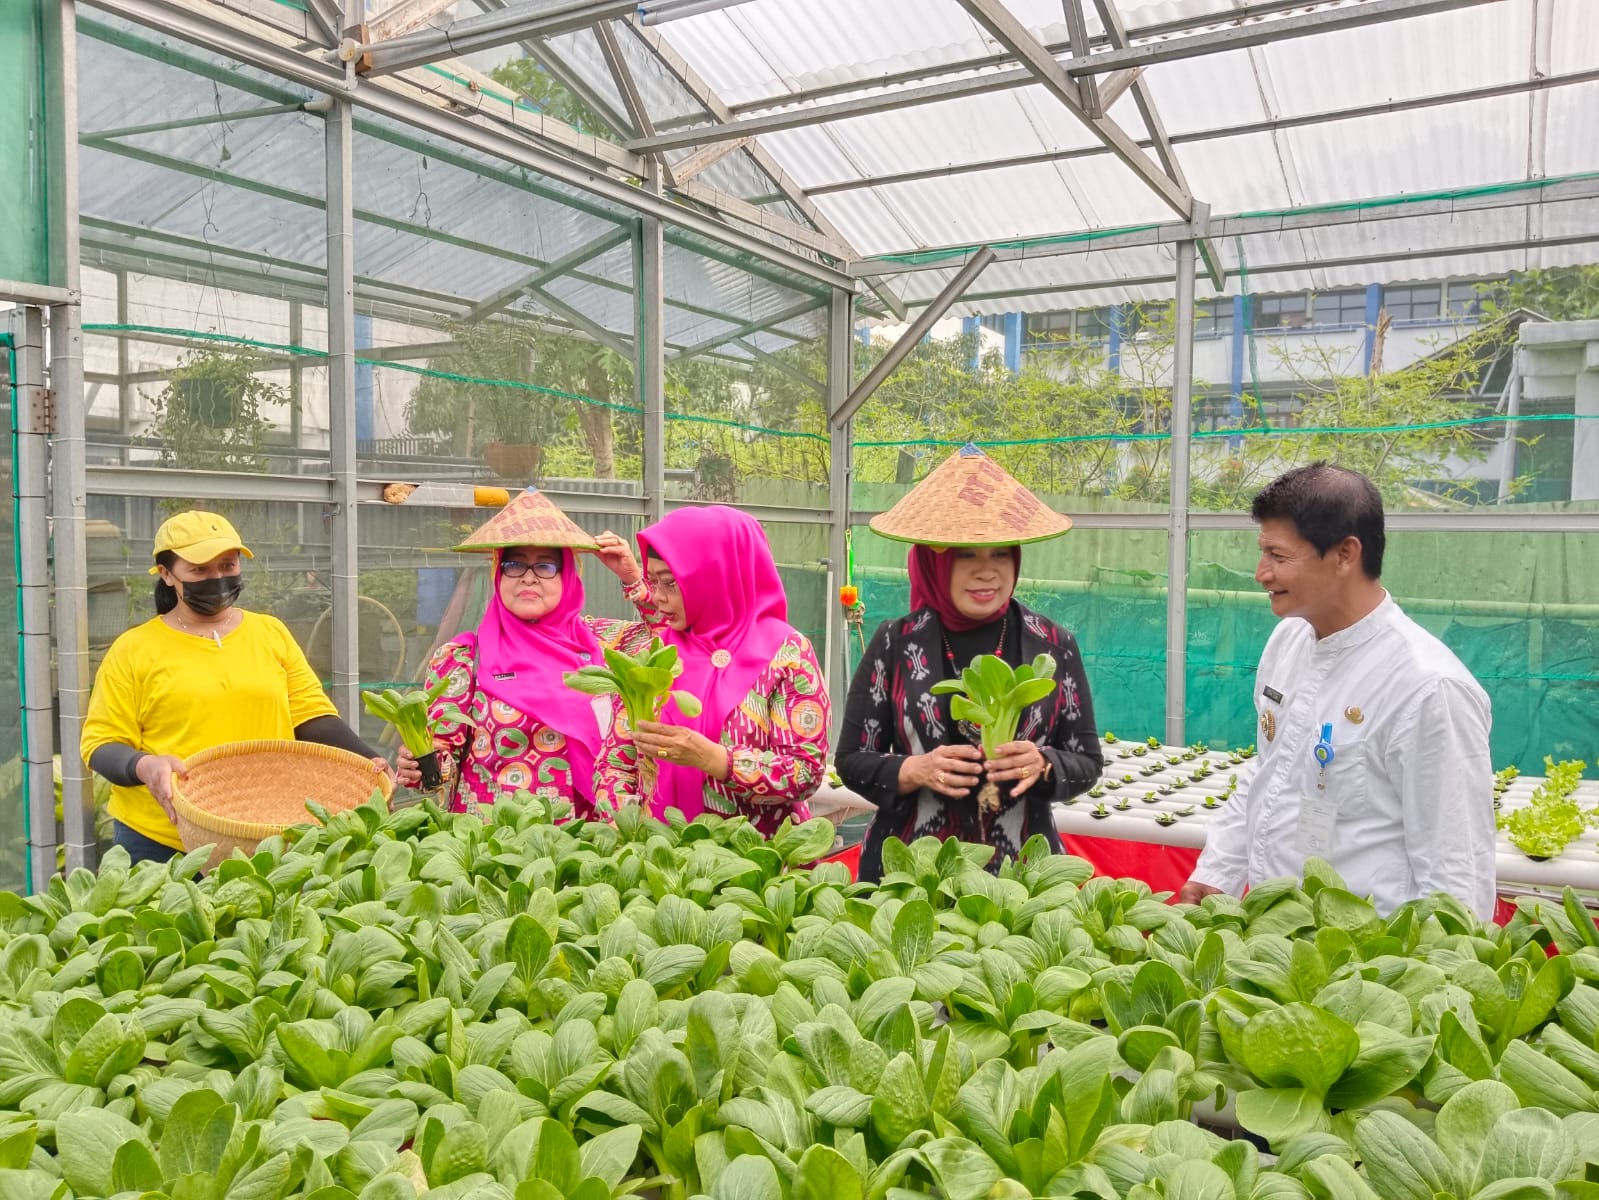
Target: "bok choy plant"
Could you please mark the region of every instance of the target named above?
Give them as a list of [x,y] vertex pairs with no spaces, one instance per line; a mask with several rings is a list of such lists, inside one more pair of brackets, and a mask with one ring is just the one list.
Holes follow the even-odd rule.
[[[981,730],[981,745],[986,758],[994,759],[999,747],[1015,740],[1021,714],[1030,705],[1049,696],[1055,689],[1055,661],[1046,654],[1039,654],[1032,664],[1013,669],[997,655],[980,655],[962,672],[960,680],[947,680],[934,685],[931,690],[936,695],[951,694],[951,715],[958,721],[966,721]],[[979,805],[983,812],[998,812],[1000,801],[997,785],[988,780],[979,791]]]

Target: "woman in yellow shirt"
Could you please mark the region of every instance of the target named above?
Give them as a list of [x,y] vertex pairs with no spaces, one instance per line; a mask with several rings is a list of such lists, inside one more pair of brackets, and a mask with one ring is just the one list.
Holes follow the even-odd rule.
[[110,805],[115,840],[136,861],[167,858],[182,847],[171,802],[173,779],[189,756],[220,743],[264,738],[301,740],[335,746],[372,758],[375,772],[388,768],[339,716],[291,634],[277,618],[235,607],[242,588],[241,557],[254,557],[225,517],[192,510],[170,518],[157,532],[153,550],[157,617],[119,635],[98,670],[80,743],[83,761],[113,784]]

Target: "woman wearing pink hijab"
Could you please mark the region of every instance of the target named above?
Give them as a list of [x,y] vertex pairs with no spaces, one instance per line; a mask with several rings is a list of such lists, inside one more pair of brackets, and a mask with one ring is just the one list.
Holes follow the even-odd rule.
[[[591,538],[537,491],[525,492],[457,549],[488,551],[494,554],[493,579],[486,611],[476,630],[458,635],[432,655],[424,687],[444,679],[448,683],[430,708],[450,810],[469,812],[521,791],[570,802],[578,819],[594,818],[593,781],[602,732],[610,720],[609,705],[560,686],[561,674],[603,662],[604,646],[636,653],[650,644],[652,633],[643,622],[585,616],[585,592],[573,548],[592,550],[615,575],[643,617],[654,618],[638,563],[624,540],[609,532]],[[403,748],[399,756],[399,782],[415,787],[421,773]]]
[[[616,805],[646,801],[657,818],[674,807],[691,820],[702,812],[747,817],[764,835],[774,833],[785,818],[808,819],[806,802],[825,778],[830,705],[810,640],[788,623],[786,597],[763,530],[752,517],[728,506],[679,509],[638,535],[653,604],[667,627],[659,635],[679,648],[682,673],[675,685],[702,700],[702,713],[692,720],[669,708],[672,723],[644,722],[630,732],[618,706],[601,749],[596,796]],[[639,797],[637,755],[654,758],[659,770],[652,796]]]

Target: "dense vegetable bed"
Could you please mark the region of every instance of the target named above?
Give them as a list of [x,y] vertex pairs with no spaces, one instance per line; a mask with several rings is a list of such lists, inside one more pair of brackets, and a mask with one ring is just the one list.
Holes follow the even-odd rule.
[[[736,1200],[1086,1196],[1150,1200],[1599,1197],[1599,932],[1578,903],[1524,905],[1509,926],[1484,928],[1448,898],[1411,905],[1385,922],[1326,868],[1184,911],[1035,844],[997,879],[980,869],[988,849],[932,842],[889,846],[881,888],[854,885],[840,866],[797,869],[831,844],[826,823],[784,829],[769,845],[740,821],[668,827],[625,811],[615,825],[554,825],[540,801],[496,805],[490,819],[370,806],[272,840],[198,884],[188,879],[204,852],[166,867],[109,861],[27,900],[0,894],[0,1195],[11,1198],[164,1194],[178,1200],[411,1200],[601,1200],[635,1191]],[[1274,1152],[1216,1135],[1189,1118],[1220,1100]]]

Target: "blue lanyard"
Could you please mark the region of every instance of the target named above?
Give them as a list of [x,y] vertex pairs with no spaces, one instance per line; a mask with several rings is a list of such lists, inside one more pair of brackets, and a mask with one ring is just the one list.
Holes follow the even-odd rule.
[[1322,724],[1319,739],[1313,749],[1313,756],[1324,771],[1334,759],[1334,750],[1332,744],[1333,726],[1331,722]]

